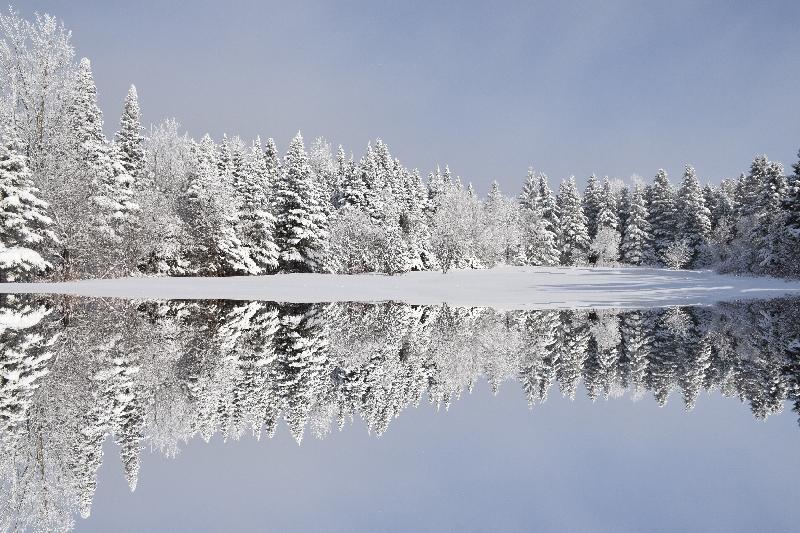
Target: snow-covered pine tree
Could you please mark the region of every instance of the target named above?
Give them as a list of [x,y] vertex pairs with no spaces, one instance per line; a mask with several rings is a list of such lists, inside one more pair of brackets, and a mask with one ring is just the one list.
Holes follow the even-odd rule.
[[441,175],[439,168],[437,167],[436,171],[429,174],[427,183],[428,197],[425,210],[430,222],[440,206],[441,196],[447,191],[447,187]]
[[625,263],[636,265],[643,265],[652,259],[650,227],[648,220],[648,214],[642,186],[636,184],[630,198],[627,222],[622,239],[621,248],[621,260]]
[[781,258],[785,271],[796,277],[800,276],[800,150],[798,153],[798,162],[793,165],[793,173],[787,185],[787,192],[782,205],[785,213],[784,224],[787,244],[785,256]]
[[364,175],[350,162],[344,160],[344,155],[342,150],[338,173],[340,174],[339,183],[340,183],[339,204],[338,208],[347,206],[361,210],[366,212],[368,191],[364,179]]
[[757,204],[757,213],[758,223],[753,229],[755,234],[751,237],[756,251],[757,268],[765,273],[781,275],[782,255],[785,255],[786,241],[783,233],[785,214],[782,208],[784,199],[787,195],[788,187],[783,167],[779,162],[772,162],[768,161],[765,168],[765,172],[758,191]]
[[125,99],[123,112],[120,121],[119,131],[115,134],[114,141],[119,150],[121,163],[126,172],[136,180],[144,167],[144,138],[142,134],[141,117],[137,91],[135,86],[131,85]]
[[455,185],[448,164],[445,164],[444,170],[442,174],[442,180],[446,188]]
[[[782,201],[787,192],[787,180],[784,175],[783,166],[778,162],[774,162],[767,160],[764,170],[764,174],[759,187],[757,198],[757,208],[759,213],[771,221],[777,216],[781,209]],[[763,157],[766,161],[766,156],[760,156]]]
[[543,173],[538,173],[538,184],[539,202],[541,206],[543,219],[549,230],[557,237],[559,228],[559,221],[557,212],[557,208],[554,195],[549,185],[547,175]]
[[598,182],[596,177],[593,173],[587,180],[587,183],[582,201],[583,212],[586,218],[587,231],[590,240],[593,239],[597,231],[597,217],[600,212],[602,189]]
[[618,230],[619,224],[615,194],[607,177],[605,177],[599,196],[599,207],[596,219],[596,232],[590,248],[594,260],[599,264],[607,265],[615,263],[619,258],[619,246],[621,237]]
[[662,168],[657,173],[650,190],[650,201],[648,207],[648,216],[653,242],[653,249],[654,257],[660,259],[666,249],[676,238],[676,218],[675,193],[666,173]]
[[271,272],[277,268],[278,249],[274,241],[274,233],[275,219],[269,210],[267,171],[260,143],[256,142],[251,146],[246,158],[242,157],[241,149],[235,148],[233,155],[233,183],[239,209],[236,232],[243,245],[249,248],[249,254],[261,274]]
[[[798,162],[791,166],[794,171],[787,186],[786,197],[783,203],[783,208],[786,213],[786,230],[791,238],[796,242],[800,242],[800,151],[797,151]],[[798,246],[795,256],[800,256],[800,246]]]
[[552,231],[543,211],[543,202],[539,198],[539,188],[537,183],[532,193],[533,198],[527,197],[528,201],[520,205],[521,212],[521,259],[525,264],[536,265],[554,266],[560,264],[560,255],[557,246],[556,234]]
[[219,145],[217,145],[216,162],[219,175],[224,179],[228,179],[232,173],[233,167],[232,156],[233,158],[231,142],[226,134],[223,134],[223,138]]
[[424,211],[427,192],[421,180],[419,170],[410,171],[404,170],[403,174],[402,209],[399,222],[400,228],[407,243],[409,270],[425,270],[433,267],[435,262],[434,258],[428,244],[430,233]]
[[259,272],[259,268],[251,258],[249,250],[236,235],[237,215],[238,207],[230,177],[220,176],[218,163],[216,159],[216,146],[207,133],[195,147],[196,159],[195,167],[188,177],[187,189],[181,198],[181,213],[194,241],[188,258],[195,274],[220,276],[238,274],[254,274]]
[[[125,274],[135,265],[138,258],[130,248],[139,224],[139,207],[133,198],[133,178],[126,171],[121,162],[122,157],[117,147],[110,146],[102,131],[103,121],[101,112],[97,104],[96,89],[89,60],[83,57],[80,64],[72,103],[68,110],[69,119],[76,144],[75,163],[79,175],[84,176],[89,185],[88,190],[90,201],[88,223],[93,233],[90,243],[83,239],[81,229],[66,231],[67,247],[74,245],[81,268],[94,275]],[[70,277],[72,264],[71,252],[68,248],[62,256],[66,276]]]
[[704,250],[711,232],[710,211],[706,206],[704,197],[694,169],[691,165],[686,165],[682,183],[679,189],[676,203],[677,221],[678,232],[688,243],[691,250],[691,258],[688,263],[690,267],[694,265],[700,253]]
[[534,204],[538,201],[539,195],[539,185],[534,171],[532,167],[529,167],[527,175],[518,199],[521,207],[530,210],[534,209]]
[[267,184],[271,192],[277,183],[282,173],[282,168],[281,159],[273,138],[268,138],[264,148],[264,160]]
[[317,199],[303,142],[302,135],[298,132],[290,144],[284,163],[285,170],[278,181],[274,194],[274,204],[276,220],[275,240],[279,250],[279,268],[286,272],[317,272],[325,270],[324,259],[327,236],[327,224]]
[[[509,264],[516,258],[519,252],[521,242],[520,227],[520,209],[517,203],[505,197],[500,190],[498,182],[493,180],[484,205],[487,238],[480,247],[483,251],[478,251],[478,258],[484,266],[491,266],[498,262]],[[453,191],[454,187],[448,187]]]
[[499,183],[495,180],[493,180],[488,191],[487,196],[486,203],[488,207],[495,203],[499,202],[502,197],[502,194],[500,190]]
[[609,179],[605,177],[599,198],[599,207],[596,222],[598,231],[602,228],[606,228],[614,230],[618,230],[619,226],[619,221],[617,213],[617,206],[615,193],[612,189]]
[[561,265],[581,265],[586,263],[589,245],[589,238],[587,228],[587,222],[573,176],[561,182],[557,199],[557,213],[560,224],[560,232],[558,246],[561,256]]
[[312,172],[312,176],[318,196],[317,200],[326,218],[329,216],[334,208],[334,198],[339,187],[338,181],[337,164],[333,157],[331,150],[331,145],[324,137],[318,137],[313,142],[308,153],[310,167]]
[[619,230],[620,235],[624,235],[630,210],[630,189],[626,184],[622,184],[620,188],[615,193],[616,198],[617,212],[619,223],[618,232]]
[[0,282],[19,280],[28,275],[43,273],[52,266],[44,257],[47,249],[55,243],[55,236],[51,230],[52,220],[47,214],[48,204],[39,198],[39,191],[34,187],[26,159],[14,134],[10,131],[0,136]]

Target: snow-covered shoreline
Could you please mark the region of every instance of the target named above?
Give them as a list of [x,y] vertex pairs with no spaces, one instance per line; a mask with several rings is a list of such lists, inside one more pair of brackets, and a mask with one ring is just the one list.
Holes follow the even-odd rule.
[[412,304],[447,304],[459,306],[487,306],[502,309],[604,308],[638,308],[678,305],[706,305],[721,301],[771,298],[789,295],[800,295],[800,283],[770,278],[726,276],[707,271],[680,271],[640,268],[518,267],[500,267],[487,270],[454,270],[444,275],[439,272],[414,272],[396,276],[361,275],[291,274],[284,275],[217,278],[135,278],[88,280],[60,283],[0,283],[0,293],[70,294],[79,296],[155,299],[206,299],[261,300],[301,303],[353,301],[371,302],[392,300]]

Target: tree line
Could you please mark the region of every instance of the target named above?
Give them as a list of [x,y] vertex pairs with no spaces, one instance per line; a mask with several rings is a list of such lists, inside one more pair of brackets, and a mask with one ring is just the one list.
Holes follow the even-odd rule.
[[660,169],[650,183],[590,177],[581,195],[572,176],[562,181],[555,194],[546,175],[529,170],[518,197],[505,196],[495,181],[484,198],[445,166],[423,178],[418,171],[406,168],[380,139],[370,143],[359,159],[319,137],[307,148],[299,132],[282,158],[273,139],[245,141],[238,137],[190,139],[173,118],[143,131],[136,88],[130,86],[114,139],[106,139],[89,59],[76,60],[69,32],[54,18],[45,14],[27,22],[13,11],[0,15],[0,280],[49,279],[125,276],[130,274],[225,276],[283,272],[396,273],[417,270],[490,267],[497,264],[536,265],[649,265],[676,268],[715,268],[722,271],[800,277],[800,161],[790,174],[765,156],[757,156],[746,173],[718,184],[702,186],[693,167],[687,165],[677,188]]
[[425,401],[445,409],[484,379],[495,394],[502,387],[520,387],[532,408],[556,393],[572,399],[580,392],[595,401],[628,395],[635,400],[647,395],[663,406],[673,394],[691,410],[702,391],[716,391],[745,403],[758,420],[780,412],[787,401],[800,414],[800,310],[795,299],[721,304],[717,306],[622,311],[596,310],[499,311],[487,308],[406,305],[394,303],[285,304],[223,301],[128,301],[8,295],[0,304],[0,529],[70,530],[73,514],[89,515],[106,439],[113,438],[131,491],[138,485],[140,452],[145,446],[171,457],[191,438],[237,440],[245,436],[271,438],[281,425],[299,444],[307,434],[320,438],[358,418],[372,434],[381,435],[405,409]]

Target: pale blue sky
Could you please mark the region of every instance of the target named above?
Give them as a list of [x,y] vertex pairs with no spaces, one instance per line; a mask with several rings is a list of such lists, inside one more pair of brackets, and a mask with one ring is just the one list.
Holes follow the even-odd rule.
[[405,164],[427,172],[439,161],[483,189],[496,177],[505,189],[518,189],[530,164],[555,180],[574,173],[581,183],[590,172],[626,178],[635,172],[649,178],[662,166],[676,179],[686,161],[693,163],[706,182],[739,174],[757,152],[790,165],[800,145],[798,107],[800,80],[800,40],[797,36],[800,2],[694,1],[659,2],[441,2],[419,1],[388,2],[138,1],[24,1],[18,7],[25,15],[39,9],[60,16],[73,31],[79,54],[92,58],[101,104],[111,125],[115,125],[128,83],[137,84],[146,123],[175,115],[193,135],[232,133],[275,137],[283,150],[298,128],[309,139],[321,134],[359,155],[369,138],[382,137]]

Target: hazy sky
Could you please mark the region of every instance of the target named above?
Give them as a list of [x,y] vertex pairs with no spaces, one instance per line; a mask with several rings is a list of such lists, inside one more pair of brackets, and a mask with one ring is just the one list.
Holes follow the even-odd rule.
[[218,138],[223,132],[274,137],[282,151],[299,128],[307,139],[322,135],[359,156],[369,139],[381,137],[405,164],[427,173],[438,161],[483,189],[495,177],[508,192],[517,192],[529,164],[556,180],[573,173],[581,183],[590,172],[626,178],[635,173],[650,177],[662,166],[677,180],[685,162],[691,162],[706,182],[739,174],[759,152],[790,165],[800,145],[800,40],[797,35],[800,1],[766,2],[533,2],[399,1],[395,2],[213,1],[23,1],[18,7],[25,16],[36,10],[58,15],[72,31],[79,54],[91,58],[109,133],[115,127],[128,83],[137,84],[146,124],[174,115],[196,138],[207,131]]

